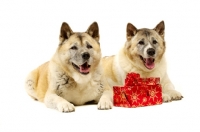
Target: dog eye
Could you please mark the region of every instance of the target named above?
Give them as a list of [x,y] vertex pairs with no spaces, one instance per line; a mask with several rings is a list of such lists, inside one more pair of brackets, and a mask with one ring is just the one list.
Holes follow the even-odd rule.
[[89,44],[87,44],[87,48],[89,49],[94,48]]
[[157,44],[157,41],[155,40],[153,40],[153,44]]
[[77,47],[76,46],[72,46],[71,49],[73,50],[77,50]]
[[144,45],[144,41],[139,41],[139,43],[137,44]]

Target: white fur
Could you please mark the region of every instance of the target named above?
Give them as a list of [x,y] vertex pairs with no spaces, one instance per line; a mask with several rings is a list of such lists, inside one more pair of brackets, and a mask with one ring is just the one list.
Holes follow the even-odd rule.
[[[37,68],[27,77],[26,84],[26,89],[29,95],[38,100],[45,103],[47,107],[57,109],[62,112],[71,112],[75,110],[74,105],[83,105],[88,102],[93,101],[98,104],[98,109],[112,109],[112,91],[106,82],[102,75],[101,56],[101,50],[99,45],[97,41],[99,40],[99,33],[98,24],[95,22],[90,26],[86,32],[82,32],[74,33],[71,29],[67,23],[63,22],[61,28],[60,40],[60,44],[57,49],[55,53],[50,61],[43,64]],[[90,58],[88,64],[92,66],[90,66],[90,72],[86,75],[81,74],[78,70],[75,70],[72,64],[81,65],[86,61],[81,52],[85,52],[87,51],[90,55]],[[90,45],[91,43],[91,47],[88,47],[87,41]],[[72,48],[75,42],[76,48]]]
[[[99,65],[94,73],[89,73],[89,75],[81,75],[77,73],[72,73],[72,78],[68,76],[65,76],[69,79],[67,84],[63,85],[63,78],[60,78],[60,74],[61,75],[66,73],[54,63],[52,62],[51,61],[50,72],[51,75],[49,79],[54,81],[49,82],[49,87],[46,95],[44,101],[47,107],[53,108],[57,109],[62,112],[62,111],[67,112],[74,111],[75,109],[74,105],[82,105],[87,102],[90,101],[94,101],[99,103],[97,108],[102,109],[109,109],[111,106],[111,101],[110,96],[106,96],[103,92],[104,92],[104,88],[101,83],[102,82],[102,78],[100,72],[101,70]],[[100,99],[103,94],[103,98],[100,102],[99,102],[99,99]],[[59,89],[55,89],[59,87]]]
[[75,82],[79,83],[77,84],[81,84],[88,83],[91,79],[91,74],[87,75],[88,76],[84,75],[80,75],[82,74],[76,72],[72,73],[72,75],[73,79],[74,77]]
[[174,87],[167,74],[166,60],[165,59],[164,55],[160,62],[159,62],[155,64],[155,68],[151,71],[149,70],[148,72],[141,69],[138,63],[134,63],[130,61],[124,53],[123,48],[122,48],[119,53],[115,56],[114,61],[113,68],[112,70],[116,72],[116,77],[118,81],[117,83],[112,81],[109,81],[109,84],[111,87],[117,85],[124,85],[124,81],[126,77],[126,74],[130,72],[134,72],[139,73],[141,77],[160,77],[163,93],[163,101],[165,102],[169,102],[169,101],[181,99],[182,97],[181,93],[180,93],[174,89]]

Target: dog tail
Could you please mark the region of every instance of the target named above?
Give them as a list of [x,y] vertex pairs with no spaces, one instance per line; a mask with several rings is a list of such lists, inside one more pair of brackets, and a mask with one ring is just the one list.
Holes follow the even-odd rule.
[[38,87],[36,86],[38,79],[38,69],[33,70],[31,73],[28,74],[28,75],[25,82],[25,89],[29,96],[33,98],[34,100],[38,100],[37,95],[36,88]]

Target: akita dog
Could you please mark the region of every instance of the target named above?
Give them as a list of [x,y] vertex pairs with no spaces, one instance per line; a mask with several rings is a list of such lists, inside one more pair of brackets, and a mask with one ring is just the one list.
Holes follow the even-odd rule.
[[49,62],[43,64],[29,74],[26,80],[25,87],[26,90],[29,95],[36,100],[44,102],[47,107],[56,109],[62,112],[71,112],[75,110],[75,105],[82,105],[88,102],[93,101],[98,104],[98,109],[112,109],[112,91],[105,81],[102,75],[101,56],[101,52],[99,40],[99,30],[97,21],[90,25],[86,32],[73,32],[70,27],[67,23],[63,22],[61,27],[60,34],[60,40],[59,45],[55,53]]
[[150,29],[146,28],[138,29],[133,25],[130,23],[127,24],[126,34],[127,36],[127,40],[125,44],[116,56],[104,57],[103,60],[104,74],[107,78],[107,80],[111,88],[115,85],[124,85],[125,78],[128,72],[135,72],[140,74],[142,78],[143,77],[160,77],[162,88],[163,93],[163,97],[162,97],[164,102],[168,102],[174,100],[179,100],[183,98],[183,97],[180,92],[176,91],[174,87],[167,74],[166,65],[166,60],[164,56],[166,46],[164,38],[164,29],[165,31],[164,21],[161,21],[154,29]]

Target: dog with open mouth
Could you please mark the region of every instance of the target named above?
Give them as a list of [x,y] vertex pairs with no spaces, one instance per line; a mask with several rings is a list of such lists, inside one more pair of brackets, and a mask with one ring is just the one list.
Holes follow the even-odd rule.
[[26,79],[25,88],[28,94],[34,99],[45,103],[46,106],[50,108],[56,109],[62,112],[70,112],[75,111],[75,105],[83,105],[89,102],[99,103],[97,104],[98,109],[112,109],[112,91],[110,87],[105,83],[105,79],[102,75],[101,56],[101,50],[99,40],[99,30],[97,22],[92,23],[89,27],[86,32],[73,32],[69,25],[64,22],[61,27],[60,34],[60,40],[59,45],[56,51],[51,60],[43,64],[31,72]]
[[129,23],[128,22],[126,30],[127,40],[125,44],[118,54],[108,57],[103,57],[104,75],[106,77],[110,87],[116,86],[119,85],[124,85],[124,81],[126,77],[127,73],[134,72],[138,73],[143,77],[160,77],[161,85],[162,85],[162,89],[163,95],[162,93],[163,102],[169,102],[173,100],[179,100],[183,98],[183,97],[180,92],[176,91],[174,87],[167,74],[166,61],[164,55],[166,47],[164,36],[165,27],[164,22],[165,21],[161,21],[154,29],[145,28],[137,29],[133,24]]

